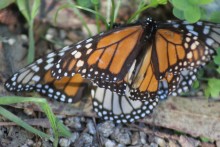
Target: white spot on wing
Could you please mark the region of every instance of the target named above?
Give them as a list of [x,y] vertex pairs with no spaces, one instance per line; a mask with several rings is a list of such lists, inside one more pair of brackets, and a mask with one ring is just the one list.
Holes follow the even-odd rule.
[[90,43],[85,46],[87,49],[91,47],[92,45],[92,43]]

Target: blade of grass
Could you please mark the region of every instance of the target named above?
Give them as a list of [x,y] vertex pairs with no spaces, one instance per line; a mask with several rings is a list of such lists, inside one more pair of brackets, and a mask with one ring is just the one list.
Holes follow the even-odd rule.
[[1,0],[0,3],[0,10],[4,8],[5,8],[11,4],[15,2],[15,0]]
[[114,17],[114,21],[115,23],[118,13],[119,9],[121,5],[121,0],[118,0],[116,4]]
[[[95,15],[97,28],[98,33],[100,33],[100,25],[99,21],[100,21],[99,15]],[[98,14],[98,4],[94,4],[95,10]]]
[[112,29],[115,18],[114,19],[115,13],[115,1],[113,0],[111,0],[111,6],[112,4],[111,10],[110,21],[110,25],[109,29]]
[[68,130],[64,125],[59,125],[62,123],[58,123],[59,121],[57,120],[50,107],[46,100],[46,99],[41,98],[29,97],[24,97],[12,96],[8,96],[6,97],[1,97],[0,100],[0,105],[12,104],[16,103],[29,102],[33,102],[38,104],[44,112],[49,120],[50,123],[54,133],[54,145],[57,145],[58,143],[58,138],[59,136],[63,136],[70,137],[71,133]]
[[73,4],[69,4],[67,5],[63,5],[66,7],[75,7],[75,8],[87,11],[93,13],[94,15],[98,15],[99,16],[101,21],[107,26],[108,26],[108,22],[107,24],[105,17],[100,14],[100,13],[88,8],[87,8]]
[[[144,6],[145,4],[145,2],[143,1],[140,2],[139,9],[128,19],[127,23],[131,23],[131,21],[132,21],[136,18],[137,19],[141,12],[142,12],[151,7],[156,7],[159,3],[163,4],[163,1],[161,1],[161,2],[156,0],[152,0],[151,3],[146,6]],[[165,1],[167,0],[163,0]]]
[[30,63],[34,61],[35,53],[35,45],[34,34],[33,30],[34,26],[34,23],[32,19],[30,23],[29,21],[28,35],[29,39],[29,44],[28,55],[27,59],[28,63]]
[[45,138],[50,139],[52,140],[52,136],[46,134],[36,129],[25,122],[12,113],[0,106],[0,114],[11,121],[15,122],[17,124],[27,130],[41,137]]

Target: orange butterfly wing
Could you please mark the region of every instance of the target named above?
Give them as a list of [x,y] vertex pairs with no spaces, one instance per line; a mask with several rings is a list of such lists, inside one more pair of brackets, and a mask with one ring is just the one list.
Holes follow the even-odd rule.
[[63,76],[70,76],[75,73],[80,73],[83,77],[95,79],[103,79],[108,82],[116,82],[122,80],[137,55],[139,50],[139,46],[141,43],[141,38],[143,33],[143,29],[141,25],[136,25],[127,27],[117,28],[112,31],[107,32],[103,34],[100,34],[84,41],[76,45],[76,49],[73,49],[67,53],[60,59],[56,65],[52,70],[53,74],[57,79]]

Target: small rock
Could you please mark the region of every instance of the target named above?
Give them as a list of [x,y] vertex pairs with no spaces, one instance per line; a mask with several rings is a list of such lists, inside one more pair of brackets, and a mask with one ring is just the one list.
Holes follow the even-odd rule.
[[202,142],[200,146],[203,147],[216,147],[213,143],[203,142],[203,144]]
[[70,31],[71,32],[66,32],[68,33],[67,36],[68,39],[73,42],[80,41],[78,40],[83,39],[79,37],[81,36],[79,35],[74,32]]
[[0,132],[0,138],[3,138],[1,137],[5,134],[4,133],[1,129]]
[[62,147],[69,147],[70,145],[70,140],[65,138],[61,138],[59,141],[59,145]]
[[70,139],[72,144],[73,143],[79,138],[79,133],[78,132],[74,132],[71,136]]
[[72,41],[71,41],[67,39],[66,38],[63,42],[65,46],[69,46],[69,45],[73,44]]
[[142,144],[146,144],[147,140],[146,142],[146,134],[144,132],[140,132],[140,139]]
[[220,141],[218,139],[216,142],[216,146],[219,147],[220,147]]
[[61,39],[65,39],[67,35],[66,31],[62,30],[60,30],[59,33],[59,35]]
[[27,139],[26,144],[29,146],[33,146],[34,142],[33,140],[29,139]]
[[94,125],[92,121],[93,120],[88,120],[87,126],[89,133],[93,135],[96,134],[96,130]]
[[101,135],[105,137],[108,137],[113,133],[115,125],[112,121],[105,121],[104,123],[98,124],[97,129],[100,134]]
[[122,144],[119,144],[115,147],[126,147],[126,146]]
[[78,117],[70,117],[66,119],[65,122],[66,125],[72,128],[78,129],[82,129],[82,124],[81,126],[80,118]]
[[180,147],[180,146],[179,143],[178,145],[176,141],[169,139],[168,146],[171,147]]
[[45,38],[49,40],[51,40],[56,37],[58,36],[57,33],[56,29],[52,28],[49,28],[47,31]]
[[156,144],[157,144],[161,147],[166,147],[167,146],[165,140],[159,137],[155,137],[154,139]]
[[111,138],[115,140],[121,144],[122,144],[126,145],[131,144],[131,133],[128,129],[124,128],[120,127],[122,126],[117,126],[119,127],[116,127],[114,131],[111,135]]
[[17,41],[13,38],[9,38],[8,41],[9,46],[10,45],[14,45],[16,42]]
[[[98,33],[97,26],[96,24],[87,24],[87,26],[90,31],[92,36],[96,35]],[[83,33],[87,35],[88,37],[89,35],[89,33],[85,27],[83,25],[83,30],[82,28]]]
[[200,141],[194,139],[183,135],[181,135],[179,141],[180,145],[183,146],[192,147],[199,146],[200,145]]
[[151,144],[150,142],[150,147],[158,147],[158,144],[157,144],[153,142]]
[[30,108],[24,108],[24,113],[30,116],[32,115],[33,117],[34,113],[34,110]]
[[117,144],[113,141],[108,139],[106,139],[105,144],[104,142],[105,147],[115,147],[116,145]]
[[131,139],[131,145],[136,145],[140,144],[140,137],[139,132],[134,132]]
[[87,133],[83,133],[79,138],[74,144],[74,146],[79,147],[83,147],[92,146],[93,144],[93,137]]

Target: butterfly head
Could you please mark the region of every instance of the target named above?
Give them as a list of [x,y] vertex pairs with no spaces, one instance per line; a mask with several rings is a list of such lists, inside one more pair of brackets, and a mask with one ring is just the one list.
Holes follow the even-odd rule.
[[144,34],[145,32],[145,39],[148,40],[151,38],[154,33],[155,33],[156,29],[157,26],[156,21],[154,21],[151,17],[147,17],[147,18],[143,20],[141,24],[143,27],[145,31]]

